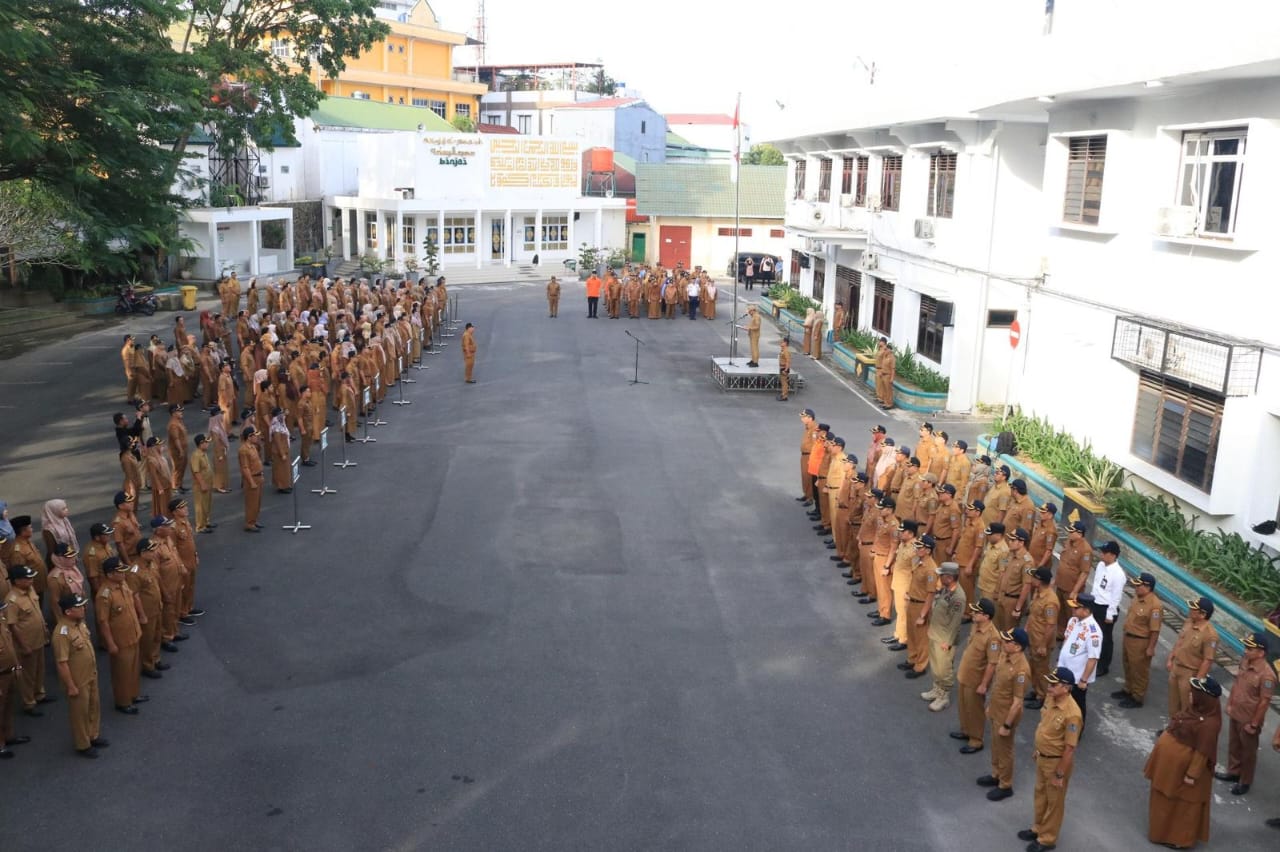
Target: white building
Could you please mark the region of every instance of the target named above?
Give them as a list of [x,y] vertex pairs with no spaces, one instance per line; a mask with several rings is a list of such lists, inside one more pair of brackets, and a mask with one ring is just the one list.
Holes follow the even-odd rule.
[[539,90],[526,90],[489,91],[480,97],[480,122],[484,124],[510,127],[525,135],[552,135],[556,133],[554,114],[554,108],[571,103],[599,100],[600,95],[573,89]]
[[663,161],[666,148],[666,120],[642,99],[635,97],[603,97],[577,90],[491,91],[481,96],[480,118],[483,124],[510,126],[522,134],[545,135],[579,139],[585,148],[606,147],[631,157],[639,163]]
[[[1276,517],[1280,496],[1280,336],[1270,315],[1280,255],[1265,238],[1280,224],[1266,192],[1280,176],[1280,55],[1276,20],[1229,16],[1233,38],[1215,38],[1226,17],[1187,29],[1172,0],[1167,15],[1106,28],[1074,8],[1053,18],[1053,34],[1026,38],[999,58],[1018,73],[986,73],[996,86],[949,86],[884,111],[864,110],[845,121],[779,141],[789,161],[787,224],[794,284],[832,308],[836,299],[853,302],[854,325],[879,331],[952,377],[948,408],[961,412],[1008,401],[1049,419],[1200,515],[1253,541],[1275,542],[1250,531],[1251,525]],[[1088,55],[1107,55],[1106,63],[1079,63],[1087,39]],[[1010,348],[1009,325],[1020,325],[1020,345]]]
[[708,151],[713,159],[730,159],[733,155],[739,129],[741,133],[741,151],[745,154],[751,147],[751,135],[749,126],[743,123],[736,131],[733,125],[733,116],[728,114],[678,113],[668,113],[665,117],[669,131],[676,134],[681,138]]

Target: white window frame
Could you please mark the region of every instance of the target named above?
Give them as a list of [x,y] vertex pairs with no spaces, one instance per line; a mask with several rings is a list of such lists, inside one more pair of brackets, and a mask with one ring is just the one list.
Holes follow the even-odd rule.
[[416,225],[412,222],[403,222],[401,238],[403,255],[407,257],[416,257],[418,250],[418,246],[416,240]]
[[277,58],[289,60],[292,56],[292,43],[290,38],[276,38],[272,39],[271,48],[272,55]]
[[[1179,204],[1184,203],[1187,166],[1195,165],[1195,179],[1191,184],[1192,204],[1197,210],[1195,236],[1208,239],[1233,239],[1237,231],[1240,195],[1248,148],[1249,126],[1242,126],[1185,130],[1181,133],[1175,201]],[[1222,163],[1235,163],[1236,167],[1233,179],[1230,211],[1227,230],[1207,230],[1209,194],[1213,178],[1213,165]],[[1212,153],[1212,147],[1217,140],[1238,139],[1240,144],[1237,154],[1219,155]],[[1187,149],[1188,142],[1207,143],[1209,153],[1188,155]]]
[[[476,250],[476,221],[474,216],[463,216],[461,217],[445,217],[444,222],[444,228],[448,235],[448,240],[441,248],[441,254],[473,254]],[[463,233],[464,239],[460,242],[454,239],[460,229]]]
[[447,105],[446,101],[440,100],[428,100],[426,106],[442,118],[446,118],[447,109]]
[[459,116],[469,118],[471,117],[471,105],[466,103],[460,103],[455,105],[455,116]]
[[531,132],[532,120],[532,116],[527,114],[516,115],[517,127],[518,132],[522,134],[528,134]]

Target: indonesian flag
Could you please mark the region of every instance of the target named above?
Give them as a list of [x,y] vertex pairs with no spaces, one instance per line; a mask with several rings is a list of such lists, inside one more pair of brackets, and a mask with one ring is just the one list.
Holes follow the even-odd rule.
[[733,130],[735,135],[734,152],[731,164],[731,182],[738,183],[738,175],[741,153],[740,149],[741,145],[740,120],[740,103],[741,97],[739,93],[735,106],[735,110],[733,116]]

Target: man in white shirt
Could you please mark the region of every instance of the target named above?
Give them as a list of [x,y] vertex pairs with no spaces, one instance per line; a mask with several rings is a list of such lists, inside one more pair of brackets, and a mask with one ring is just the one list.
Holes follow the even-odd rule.
[[1091,594],[1081,594],[1066,603],[1074,615],[1068,622],[1057,665],[1071,670],[1077,680],[1071,694],[1080,708],[1083,719],[1087,717],[1086,703],[1088,686],[1097,678],[1097,667],[1102,645],[1102,631],[1091,613],[1096,601]]
[[1094,571],[1091,593],[1095,601],[1092,607],[1092,615],[1102,631],[1102,647],[1097,669],[1098,677],[1108,676],[1113,654],[1113,628],[1118,619],[1120,605],[1128,578],[1117,561],[1121,549],[1116,541],[1107,541],[1101,548],[1101,560]]
[[699,305],[701,288],[697,279],[691,277],[686,286],[686,292],[689,306],[688,313],[689,320],[696,320]]

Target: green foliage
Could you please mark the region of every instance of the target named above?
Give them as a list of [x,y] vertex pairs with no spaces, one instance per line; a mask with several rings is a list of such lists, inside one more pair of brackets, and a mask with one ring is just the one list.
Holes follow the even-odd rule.
[[602,66],[591,79],[584,85],[584,91],[597,94],[606,97],[615,95],[617,90],[617,83],[612,77],[608,75]]
[[778,148],[768,143],[761,143],[752,146],[742,160],[744,164],[779,166],[785,165],[785,158]]
[[598,267],[602,258],[602,251],[583,242],[579,248],[578,263],[577,269],[581,272],[584,271],[590,273],[594,272]]
[[873,356],[879,335],[868,329],[846,329],[842,335],[840,342],[845,346],[852,349],[858,353]]
[[994,432],[1011,431],[1016,439],[1019,453],[1027,456],[1040,464],[1054,477],[1068,486],[1084,488],[1098,498],[1103,498],[1108,490],[1121,486],[1123,479],[1123,469],[1093,451],[1090,443],[1081,444],[1067,432],[1056,429],[1046,418],[1026,415],[1017,409],[1004,418],[997,420],[993,426]]
[[895,370],[895,379],[904,381],[927,393],[946,393],[949,389],[949,378],[923,364],[915,357],[914,353],[909,346],[901,350],[894,347],[896,357]]
[[461,115],[456,115],[449,121],[456,131],[463,133],[478,133],[475,123],[470,117]]
[[429,276],[434,277],[438,275],[439,269],[439,250],[432,232],[428,231],[423,243],[424,254],[423,263],[423,271]]
[[386,261],[382,260],[374,251],[370,251],[361,257],[360,262],[360,266],[363,271],[376,275],[382,273],[386,265]]
[[1280,558],[1269,557],[1261,548],[1255,548],[1236,533],[1229,534],[1220,529],[1210,532],[1195,529],[1196,515],[1188,519],[1174,503],[1160,496],[1149,496],[1130,489],[1115,489],[1107,495],[1106,502],[1110,518],[1140,536],[1171,559],[1236,597],[1258,612],[1265,612],[1280,600]]

